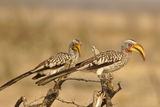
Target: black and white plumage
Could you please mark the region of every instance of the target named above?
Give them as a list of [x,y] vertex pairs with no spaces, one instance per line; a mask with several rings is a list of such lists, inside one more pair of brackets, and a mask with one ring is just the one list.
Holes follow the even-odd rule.
[[15,83],[20,80],[26,77],[27,77],[32,74],[37,73],[32,79],[37,79],[44,76],[48,76],[55,73],[59,72],[59,71],[67,69],[71,67],[74,67],[81,53],[81,42],[78,40],[73,40],[69,46],[68,53],[61,52],[56,54],[57,55],[52,56],[38,65],[33,69],[13,79],[9,81],[0,87],[0,91]]
[[[90,71],[92,72],[97,71],[97,75],[101,75],[103,73],[108,72],[106,73],[116,71],[121,68],[125,65],[127,64],[128,60],[128,54],[132,52],[133,51],[141,55],[144,60],[145,60],[145,53],[143,47],[135,42],[136,41],[131,40],[127,40],[123,42],[121,46],[121,50],[120,51],[110,50],[103,52],[99,52],[98,49],[94,56],[88,59],[77,64],[76,65],[75,67],[65,70],[55,74],[51,75],[36,82],[36,84],[40,85],[44,85],[57,78],[61,77],[61,76],[69,74],[76,71]],[[93,51],[96,49],[92,48],[94,49]]]
[[[61,52],[51,57],[38,65],[34,70],[35,71],[37,71],[45,68],[47,69],[37,73],[37,75],[36,75],[31,79],[37,79],[41,77],[53,74],[60,71],[61,70],[67,68],[67,65],[70,66],[73,60],[72,59],[72,55],[67,53],[65,53]],[[48,72],[45,70],[49,69]]]

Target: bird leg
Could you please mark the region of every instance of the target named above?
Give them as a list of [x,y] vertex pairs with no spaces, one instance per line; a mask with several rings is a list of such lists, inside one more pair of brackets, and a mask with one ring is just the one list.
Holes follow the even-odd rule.
[[103,77],[106,75],[103,73],[104,69],[103,68],[99,68],[96,73],[97,73],[97,75],[100,80],[104,78]]

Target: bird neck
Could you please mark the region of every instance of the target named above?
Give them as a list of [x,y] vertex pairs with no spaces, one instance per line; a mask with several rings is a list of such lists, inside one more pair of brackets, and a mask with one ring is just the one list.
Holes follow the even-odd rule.
[[126,49],[126,45],[127,44],[123,43],[120,48],[120,51],[125,54],[128,54],[128,51]]
[[126,54],[127,53],[126,50],[121,48],[121,52]]
[[121,49],[120,53],[121,52],[123,56],[123,58],[122,58],[124,63],[126,64],[128,61],[129,57],[129,53],[127,52],[126,51],[126,50],[121,48]]
[[71,48],[69,48],[68,53],[70,54],[73,59],[73,63],[76,63],[79,57],[79,53]]
[[128,56],[129,53],[124,49],[120,49],[122,50],[120,52],[124,54],[126,56]]

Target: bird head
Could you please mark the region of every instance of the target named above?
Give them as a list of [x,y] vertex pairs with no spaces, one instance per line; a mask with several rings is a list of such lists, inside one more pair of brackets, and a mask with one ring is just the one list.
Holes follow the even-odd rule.
[[127,53],[134,52],[138,53],[140,56],[141,54],[141,56],[145,62],[145,52],[143,46],[137,43],[136,41],[132,40],[125,40],[121,46],[121,49],[122,51]]
[[81,54],[81,42],[79,40],[75,39],[74,39],[71,44],[71,46],[72,50],[79,53],[80,56]]

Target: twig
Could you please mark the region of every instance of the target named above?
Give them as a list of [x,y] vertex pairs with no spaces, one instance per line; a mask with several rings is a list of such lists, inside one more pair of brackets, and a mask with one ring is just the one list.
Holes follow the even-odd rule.
[[104,93],[101,93],[101,91],[94,91],[93,99],[93,103],[92,107],[101,107],[104,97]]
[[38,103],[40,104],[35,104],[27,106],[28,107],[43,107],[42,103]]
[[73,101],[66,101],[60,98],[55,99],[63,103],[70,104],[74,105],[78,107],[85,107],[87,106],[80,105],[76,103]]
[[27,102],[26,98],[23,96],[19,98],[15,105],[15,107],[19,107],[22,102],[23,102],[24,107],[27,107],[26,101]]
[[72,80],[79,81],[88,82],[92,82],[99,83],[101,81],[97,80],[89,80],[81,78],[67,78],[64,80]]
[[31,105],[36,102],[39,101],[39,100],[44,98],[46,96],[41,96],[41,97],[30,102],[28,105]]
[[113,93],[111,94],[111,98],[118,92],[122,89],[122,88],[120,84],[120,82],[117,83],[118,87],[114,92],[113,90]]

